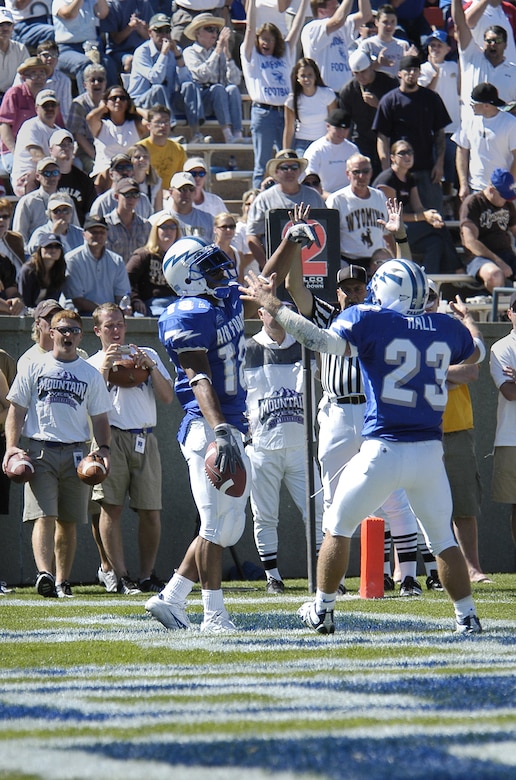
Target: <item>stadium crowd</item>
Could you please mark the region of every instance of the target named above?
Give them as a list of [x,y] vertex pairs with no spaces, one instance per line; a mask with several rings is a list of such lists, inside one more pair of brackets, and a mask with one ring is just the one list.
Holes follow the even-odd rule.
[[[267,251],[267,215],[270,209],[331,208],[339,213],[341,269],[360,268],[341,279],[369,281],[381,262],[397,256],[411,257],[433,274],[468,274],[483,292],[513,284],[516,262],[513,240],[516,235],[516,7],[511,1],[435,2],[412,0],[387,4],[330,0],[248,0],[242,20],[242,4],[218,0],[176,0],[169,8],[155,0],[44,0],[33,7],[24,0],[5,0],[0,9],[0,309],[0,316],[34,315],[34,346],[15,371],[8,359],[0,365],[2,429],[7,415],[9,386],[16,382],[11,401],[26,412],[31,440],[46,440],[36,406],[31,415],[30,381],[39,360],[77,360],[84,316],[92,316],[102,349],[89,362],[105,378],[108,394],[97,393],[87,404],[98,451],[108,466],[110,443],[117,442],[110,466],[125,486],[96,491],[93,530],[100,556],[99,579],[109,592],[159,592],[165,583],[153,571],[159,540],[160,485],[142,487],[149,462],[160,463],[153,435],[156,401],[172,401],[172,378],[155,353],[139,348],[136,362],[148,372],[145,406],[134,403],[134,388],[117,388],[110,373],[124,346],[126,316],[182,318],[174,308],[184,289],[171,284],[162,262],[189,238],[229,261],[219,269],[242,280],[249,269],[266,273],[279,267]],[[69,596],[74,547],[69,496],[62,509],[45,495],[43,503],[27,502],[25,519],[34,523],[33,548],[38,571],[37,589],[44,596]],[[213,364],[197,359],[207,343],[173,344],[160,325],[161,340],[177,368],[180,400],[189,414],[192,402],[213,429],[219,451],[241,460],[223,405],[212,385]],[[206,630],[219,630],[230,623],[219,596],[220,578],[211,573],[221,562],[212,552],[226,536],[217,530],[209,537],[210,520],[200,509],[201,534],[167,587],[177,603],[185,601],[196,570],[203,586]],[[252,189],[243,194],[241,217],[210,189],[206,153],[215,136],[236,153],[252,143],[254,162]],[[120,515],[126,491],[140,519],[140,574],[133,581],[123,561]],[[273,539],[261,560],[270,562],[268,589],[278,593],[277,542]],[[277,344],[267,322],[259,351],[278,361],[286,332]],[[471,579],[483,580],[474,533],[465,544]],[[180,443],[191,470],[195,448],[185,430]],[[88,440],[82,417],[76,426],[71,448]],[[11,448],[17,445],[24,417],[11,424]],[[459,224],[463,247],[453,240],[447,221]],[[87,369],[80,381],[95,389],[99,379]],[[250,97],[250,136],[246,136],[243,106]],[[404,207],[393,231],[392,198]],[[476,525],[479,504],[472,501],[465,515]],[[155,600],[148,609],[161,620],[164,606]],[[453,510],[459,542],[462,514]],[[131,449],[141,457],[136,472],[131,461]],[[205,123],[215,127],[214,137],[202,134]],[[433,568],[429,557],[429,578],[440,582]],[[184,137],[175,134],[184,116]],[[52,468],[58,458],[49,444]]]

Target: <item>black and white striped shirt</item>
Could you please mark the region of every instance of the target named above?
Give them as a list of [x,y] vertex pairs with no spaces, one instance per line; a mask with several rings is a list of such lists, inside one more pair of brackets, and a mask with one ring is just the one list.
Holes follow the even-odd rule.
[[[358,357],[346,357],[320,353],[321,362],[320,377],[322,387],[325,393],[332,399],[345,397],[350,395],[363,394],[363,390],[360,366]],[[312,320],[318,327],[327,329],[335,318],[340,312],[339,308],[315,296],[313,296],[313,305]]]

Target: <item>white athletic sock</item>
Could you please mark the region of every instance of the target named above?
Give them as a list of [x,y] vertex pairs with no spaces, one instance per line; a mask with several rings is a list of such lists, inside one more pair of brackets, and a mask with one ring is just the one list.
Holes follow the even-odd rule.
[[278,568],[272,568],[274,569],[270,569],[266,570],[266,575],[268,580],[272,578],[273,578],[279,581],[282,579]]
[[330,611],[334,610],[335,605],[336,601],[336,592],[331,594],[325,593],[317,589],[316,593],[315,604],[315,609],[318,614],[322,613],[326,611]]
[[457,621],[461,622],[466,618],[470,616],[476,615],[476,611],[474,603],[472,596],[469,596],[454,602],[454,608],[457,620]]
[[164,588],[162,592],[163,599],[166,601],[175,601],[183,603],[193,588],[194,582],[174,572],[174,575]]
[[202,600],[205,614],[224,611],[225,609],[223,598],[223,593],[222,589],[214,590],[206,590],[202,589]]

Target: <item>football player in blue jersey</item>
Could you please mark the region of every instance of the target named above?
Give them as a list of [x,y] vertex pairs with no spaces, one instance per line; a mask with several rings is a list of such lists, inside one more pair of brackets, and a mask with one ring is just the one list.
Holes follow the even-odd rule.
[[299,615],[306,626],[322,634],[332,634],[335,629],[333,615],[337,589],[348,562],[350,538],[361,520],[381,505],[394,490],[404,487],[414,512],[423,526],[429,547],[437,558],[440,579],[454,604],[457,633],[472,634],[482,631],[472,597],[467,567],[451,530],[452,499],[443,461],[441,421],[447,398],[446,375],[449,364],[480,362],[486,353],[482,338],[467,308],[459,298],[451,306],[456,317],[424,312],[429,287],[424,271],[412,261],[389,260],[379,268],[371,282],[371,303],[354,306],[340,313],[326,331],[283,306],[273,294],[273,281],[251,273],[246,278],[248,288],[241,287],[243,300],[256,302],[270,312],[286,331],[315,351],[344,355],[348,350],[360,357],[366,398],[362,448],[349,462],[340,479],[333,500],[323,519],[325,534],[318,561],[316,599],[300,607]]
[[[234,473],[236,463],[248,467],[249,461],[242,445],[247,426],[243,363],[245,349],[244,313],[233,263],[219,247],[196,236],[178,240],[165,255],[162,268],[166,279],[178,298],[162,314],[159,321],[159,336],[177,370],[175,392],[185,412],[178,434],[180,446],[188,465],[193,496],[200,516],[200,532],[190,546],[181,564],[161,593],[147,600],[145,608],[166,627],[172,629],[188,629],[190,624],[185,607],[186,599],[196,581],[201,583],[204,615],[200,630],[211,633],[233,631],[235,627],[224,606],[221,584],[223,548],[236,544],[244,529],[246,504],[250,488],[249,479],[242,497],[232,497],[214,488],[206,476],[204,459],[209,444],[215,440],[221,469],[226,461]],[[283,243],[283,252],[296,254],[298,230]],[[247,303],[246,316],[258,310],[256,304]]]

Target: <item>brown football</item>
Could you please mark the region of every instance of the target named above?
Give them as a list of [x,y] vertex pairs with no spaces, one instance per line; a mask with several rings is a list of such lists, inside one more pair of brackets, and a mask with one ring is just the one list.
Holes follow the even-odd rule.
[[211,442],[208,446],[205,456],[205,471],[208,478],[212,485],[223,493],[233,497],[239,497],[243,495],[246,487],[247,476],[246,471],[240,464],[236,464],[235,472],[231,473],[228,469],[222,471],[214,465],[217,457],[217,446],[215,442]]
[[129,357],[116,362],[110,370],[108,377],[109,383],[125,388],[137,387],[147,381],[149,374],[147,369],[139,367],[135,367],[133,359]]
[[93,453],[90,453],[81,460],[77,468],[78,477],[84,482],[89,485],[95,485],[99,484],[105,480],[109,474],[109,470],[107,469],[101,456]]
[[24,483],[30,481],[35,472],[35,470],[30,458],[26,452],[21,453],[19,452],[12,455],[7,463],[6,472],[7,476],[15,483]]

